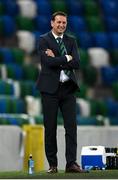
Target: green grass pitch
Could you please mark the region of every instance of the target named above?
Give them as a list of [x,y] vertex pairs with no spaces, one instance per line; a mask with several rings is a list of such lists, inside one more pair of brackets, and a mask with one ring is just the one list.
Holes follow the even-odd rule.
[[28,173],[26,172],[18,172],[20,171],[14,172],[0,172],[0,179],[118,179],[118,170],[92,170],[88,173],[65,173],[64,171],[60,170],[58,173],[54,174],[49,174],[45,171],[37,172],[32,175],[28,175]]

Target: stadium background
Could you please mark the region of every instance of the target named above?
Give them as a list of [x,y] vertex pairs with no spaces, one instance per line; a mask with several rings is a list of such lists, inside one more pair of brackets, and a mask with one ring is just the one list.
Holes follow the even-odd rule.
[[[58,10],[62,10],[68,14],[68,31],[72,36],[76,36],[81,59],[80,64],[80,84],[81,92],[76,94],[77,98],[77,123],[79,128],[83,127],[87,130],[89,126],[92,126],[92,130],[96,128],[104,128],[113,126],[117,127],[118,123],[118,10],[118,4],[117,0],[41,0],[0,0],[0,125],[8,125],[18,126],[23,129],[24,125],[34,125],[32,124],[42,125],[42,111],[39,92],[36,91],[35,84],[40,68],[40,62],[36,53],[37,42],[39,35],[50,30],[50,17],[52,13]],[[58,121],[58,125],[63,125],[63,120],[59,111]],[[111,145],[108,141],[106,145]],[[87,144],[90,144],[89,139]],[[116,137],[114,133],[114,140]],[[26,132],[28,127],[25,128]]]

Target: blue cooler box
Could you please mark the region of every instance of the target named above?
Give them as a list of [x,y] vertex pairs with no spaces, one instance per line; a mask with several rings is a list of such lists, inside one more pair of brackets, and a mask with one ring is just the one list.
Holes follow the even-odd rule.
[[81,155],[81,165],[83,169],[88,169],[97,168],[104,169],[106,165],[106,160],[105,147],[103,146],[84,146],[83,148],[82,146]]

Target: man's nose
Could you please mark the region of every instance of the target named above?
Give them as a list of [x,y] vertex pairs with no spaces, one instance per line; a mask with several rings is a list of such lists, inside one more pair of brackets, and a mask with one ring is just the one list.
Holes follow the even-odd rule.
[[66,25],[63,23],[61,23],[60,26],[62,26],[62,27]]

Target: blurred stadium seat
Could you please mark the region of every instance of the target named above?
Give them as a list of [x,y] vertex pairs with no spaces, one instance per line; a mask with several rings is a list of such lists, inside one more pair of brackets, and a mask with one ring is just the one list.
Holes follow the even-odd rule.
[[100,0],[100,4],[102,8],[104,16],[105,15],[106,16],[110,15],[108,16],[114,16],[114,17],[118,15],[118,10],[117,12],[118,5],[118,1],[116,0]]
[[67,1],[68,11],[70,15],[75,15],[82,16],[84,13],[84,7],[82,2],[77,0],[72,1],[74,0],[69,0]]
[[30,0],[22,0],[24,1],[18,0],[18,2],[17,2],[19,6],[19,14],[22,16],[30,18],[34,18],[37,14],[37,8],[36,3],[32,0],[28,1]]
[[106,49],[110,50],[112,47],[108,32],[97,32],[93,33],[93,38],[95,43],[95,47],[105,48]]
[[58,11],[62,11],[67,12],[68,11],[66,1],[62,0],[57,1],[59,0],[50,0],[52,11],[53,12]]
[[77,35],[79,47],[83,48],[81,49],[86,49],[90,47],[94,47],[95,45],[93,38],[93,37],[92,33],[86,32],[79,32],[75,35]]
[[3,15],[5,16],[2,16],[3,20],[3,30],[4,36],[8,37],[13,36],[16,31],[16,26],[15,22],[13,18],[7,15]]
[[115,67],[111,67],[103,66],[105,67],[101,67],[100,71],[101,69],[101,75],[102,83],[107,85],[111,85],[112,83],[117,82],[118,79],[117,76],[116,68]]
[[87,24],[89,32],[100,32],[105,31],[105,26],[103,22],[103,19],[99,16],[87,16],[86,19]]
[[118,32],[118,22],[117,17],[107,16],[105,16],[105,20],[104,20],[107,31],[112,32]]
[[88,48],[88,52],[90,63],[92,66],[98,68],[102,66],[109,66],[109,55],[107,51],[105,49],[101,48]]
[[113,48],[114,49],[118,49],[118,32],[114,32],[110,33],[110,36],[111,44]]
[[47,31],[50,30],[51,25],[50,24],[50,16],[42,15],[38,15],[36,16],[34,22],[35,20],[35,25],[37,30],[42,33]]
[[70,31],[74,31],[76,34],[80,34],[78,33],[81,32],[87,31],[87,27],[84,17],[80,16],[72,15],[73,16],[69,16],[68,19],[68,27]]
[[2,4],[4,8],[4,13],[7,15],[14,16],[18,14],[19,12],[19,7],[17,2],[16,1],[8,0],[4,0],[6,1],[2,1]]
[[52,12],[51,4],[49,0],[42,0],[44,1],[39,0],[35,0],[37,8],[37,15],[44,15],[51,16]]
[[[109,118],[109,123],[112,125],[118,125],[117,119],[118,115],[117,111],[118,105],[118,35],[118,0],[84,0],[86,1],[78,0],[42,0],[19,0],[15,1],[11,0],[0,0],[0,79],[0,124],[10,124],[22,126],[24,124],[36,123],[42,125],[43,121],[40,98],[40,93],[36,91],[35,83],[40,69],[40,61],[36,53],[38,39],[42,33],[49,32],[51,28],[50,23],[52,13],[59,10],[68,13],[68,31],[72,36],[76,36],[78,45],[79,46],[78,50],[80,54],[80,92],[76,92],[77,100],[77,125],[104,125],[104,118],[98,118],[103,117]],[[62,118],[59,112],[58,124],[63,124]],[[35,105],[36,109],[31,108]],[[22,113],[25,113],[25,119]],[[33,116],[34,120],[31,120]]]
[[36,41],[34,34],[28,31],[19,31],[21,30],[17,31],[18,45],[18,47],[28,53],[30,53],[34,50],[35,46],[35,39]]
[[100,12],[99,6],[97,1],[91,0],[85,0],[87,1],[83,1],[84,11],[85,16],[90,16],[88,15],[93,16],[91,15],[95,16],[99,16]]

